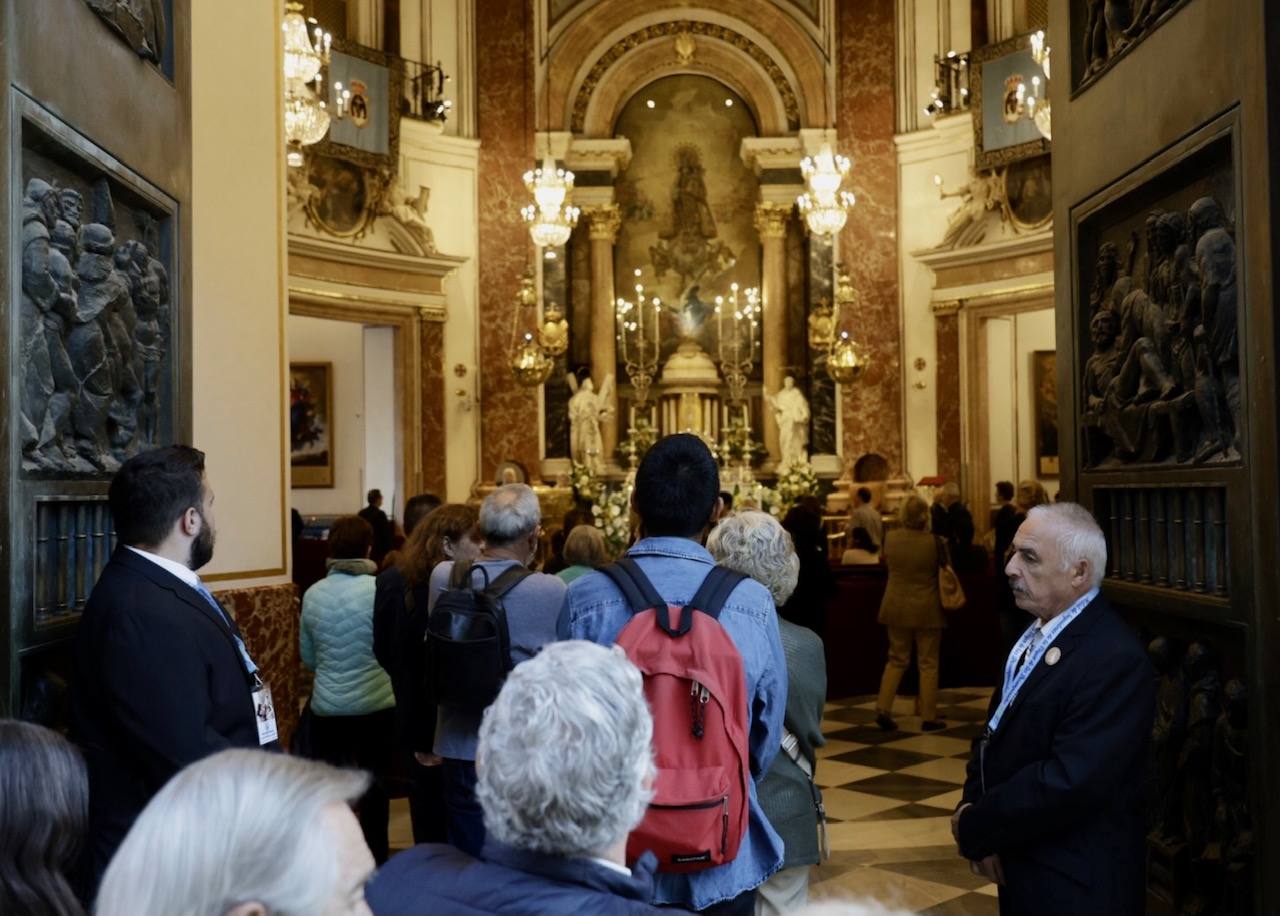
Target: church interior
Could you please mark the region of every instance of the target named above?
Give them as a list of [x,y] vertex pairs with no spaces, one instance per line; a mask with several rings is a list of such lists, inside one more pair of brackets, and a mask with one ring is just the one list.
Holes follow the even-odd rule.
[[[394,524],[416,493],[474,505],[503,483],[528,483],[539,495],[546,555],[571,509],[596,522],[614,554],[628,546],[631,487],[639,460],[658,437],[693,432],[710,446],[733,504],[781,515],[803,501],[820,507],[834,585],[825,607],[828,692],[817,781],[826,795],[832,855],[814,869],[812,894],[851,894],[927,914],[996,914],[996,888],[955,855],[948,823],[1004,657],[995,605],[997,483],[1024,485],[1089,508],[1108,539],[1104,592],[1147,645],[1159,679],[1150,753],[1147,913],[1280,913],[1280,798],[1265,788],[1280,759],[1280,676],[1267,647],[1280,645],[1280,499],[1275,264],[1280,250],[1280,10],[1267,0],[510,0],[5,0],[0,25],[0,191],[5,387],[0,712],[60,725],[78,617],[115,544],[106,488],[123,461],[149,447],[182,441],[203,450],[216,499],[217,551],[200,575],[234,616],[271,683],[285,736],[311,690],[298,653],[300,595],[324,574],[329,523],[361,509],[375,488]],[[887,736],[873,726],[886,637],[876,620],[885,574],[844,564],[850,512],[864,488],[888,524],[912,493],[945,507],[949,485],[971,513],[980,564],[960,574],[970,601],[950,619],[941,651],[943,732],[925,734],[908,675],[896,708],[903,730]]]

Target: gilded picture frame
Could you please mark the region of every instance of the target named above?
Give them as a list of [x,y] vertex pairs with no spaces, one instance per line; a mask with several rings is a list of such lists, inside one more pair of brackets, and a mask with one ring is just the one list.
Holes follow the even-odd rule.
[[331,488],[334,484],[335,446],[332,362],[290,362],[290,445],[291,485],[295,488]]
[[1030,35],[1020,35],[973,51],[970,62],[970,86],[975,138],[975,169],[986,170],[1048,153],[1051,146],[1028,117],[1014,117],[1013,107],[1018,84],[1024,85],[1026,93],[1032,92],[1032,78],[1040,77],[1042,96],[1046,93],[1047,82],[1041,69],[1031,55]]

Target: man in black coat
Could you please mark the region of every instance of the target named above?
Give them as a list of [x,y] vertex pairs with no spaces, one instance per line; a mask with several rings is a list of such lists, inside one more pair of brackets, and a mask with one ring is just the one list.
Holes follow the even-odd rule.
[[357,514],[371,525],[373,532],[373,540],[371,558],[376,563],[380,565],[383,558],[392,549],[394,537],[394,528],[386,513],[381,509],[383,498],[379,489],[371,489],[367,494],[368,505]]
[[1154,714],[1154,673],[1138,640],[1098,593],[1106,564],[1106,539],[1088,511],[1076,504],[1060,503],[1032,508],[1013,540],[1014,553],[1006,568],[1017,605],[1037,617],[1010,653],[1002,688],[993,695],[986,732],[975,740],[961,802],[951,821],[959,850],[975,871],[998,884],[1001,916],[1076,916],[1127,916],[1144,912],[1144,762]]
[[90,895],[137,815],[167,780],[187,764],[230,746],[253,748],[274,743],[275,722],[269,699],[233,619],[208,592],[195,572],[212,558],[215,538],[213,494],[204,477],[204,453],[184,445],[144,452],[127,461],[112,480],[108,497],[118,545],[90,595],[76,636],[71,691],[71,735],[84,751],[90,782],[90,822],[85,867]]

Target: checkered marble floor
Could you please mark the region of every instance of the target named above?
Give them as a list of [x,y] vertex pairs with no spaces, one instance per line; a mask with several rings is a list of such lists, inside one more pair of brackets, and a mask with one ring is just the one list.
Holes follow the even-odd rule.
[[[957,855],[950,833],[949,818],[959,797],[971,740],[980,730],[991,694],[990,688],[940,690],[939,713],[949,728],[924,734],[911,697],[898,697],[894,712],[899,730],[888,734],[875,727],[875,697],[858,697],[825,705],[823,728],[828,743],[818,751],[817,783],[822,787],[829,822],[830,860],[815,868],[811,879],[811,897],[872,898],[888,906],[932,916],[995,916],[997,909],[995,886],[972,874],[967,863]],[[412,845],[407,802],[396,798],[392,803],[390,843],[393,852]]]
[[858,697],[825,705],[823,725],[828,744],[819,750],[816,780],[822,788],[828,817],[831,858],[812,872],[811,897],[871,898],[889,906],[932,916],[993,916],[997,911],[995,887],[971,872],[967,863],[957,855],[950,833],[950,816],[960,796],[971,741],[985,720],[990,688],[942,690],[939,696],[939,716],[949,724],[945,730],[923,733],[913,697],[898,697],[893,713],[899,730],[885,733],[875,725],[875,697]]

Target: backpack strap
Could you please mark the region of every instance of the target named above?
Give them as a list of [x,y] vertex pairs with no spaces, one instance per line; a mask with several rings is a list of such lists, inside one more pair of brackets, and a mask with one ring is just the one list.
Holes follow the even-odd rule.
[[667,606],[665,600],[661,597],[635,561],[629,557],[622,556],[612,564],[603,567],[599,570],[607,575],[624,595],[634,615],[652,609],[665,611]]
[[528,568],[517,564],[505,570],[482,590],[487,594],[496,599],[501,599],[517,585],[533,573]]
[[451,570],[450,589],[468,588],[475,589],[472,580],[472,572],[478,568],[484,578],[484,585],[478,590],[484,590],[490,588],[490,581],[488,573],[482,566],[477,566],[469,560],[460,563],[455,562]]
[[[743,573],[720,566],[715,566],[708,574],[689,604],[688,608],[695,608],[714,619],[718,618],[725,603],[730,595],[747,576]],[[691,619],[691,615],[684,615],[686,619]]]

